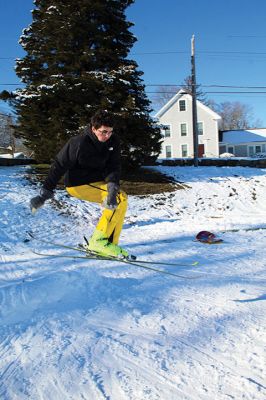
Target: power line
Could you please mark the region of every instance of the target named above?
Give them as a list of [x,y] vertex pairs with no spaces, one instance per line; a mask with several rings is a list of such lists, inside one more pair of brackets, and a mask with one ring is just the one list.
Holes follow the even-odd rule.
[[[217,55],[222,54],[227,55],[225,54],[234,55],[242,55],[240,54],[247,55],[266,55],[266,52],[243,51],[227,51],[207,50],[203,50],[201,51],[197,51],[197,54],[213,54]],[[155,55],[176,54],[190,54],[189,51],[185,50],[177,50],[175,51],[162,51],[142,52],[133,52],[128,55]],[[19,57],[15,56],[17,57],[0,57],[0,60],[14,60]]]
[[[261,92],[255,91],[207,91],[203,93],[206,94],[204,93],[209,94],[266,94],[266,91],[259,91]],[[176,94],[176,92],[164,91],[148,91],[146,93],[166,94]]]
[[[213,84],[209,85],[199,84],[198,86],[202,87],[219,88],[226,88],[251,89],[266,89],[266,86],[247,86],[229,85],[219,85]],[[161,87],[159,86],[166,87],[170,87],[175,86],[180,87],[184,87],[184,83],[182,84],[145,84],[145,86],[154,86]]]
[[[250,86],[230,85],[222,85],[212,84],[208,85],[201,84],[197,85],[200,87],[213,88],[224,88],[243,89],[266,89],[266,86]],[[177,84],[158,84],[160,83],[154,84],[145,84],[144,82],[145,87],[176,87],[184,87],[184,84],[181,83]],[[17,86],[24,85],[23,83],[0,83],[1,86]],[[260,93],[264,93],[262,92],[257,92]]]
[[228,35],[229,38],[265,38],[266,36],[266,35]]
[[5,85],[8,86],[13,86],[24,85],[21,83],[0,83],[1,86]]
[[[266,55],[266,52],[262,52],[242,51],[225,51],[207,50],[203,50],[201,51],[197,51],[197,54],[212,54],[217,55],[222,54],[227,55],[225,54],[234,55],[242,55],[240,54],[247,55]],[[168,54],[189,54],[189,51],[156,51],[152,52],[133,52],[129,54],[131,55],[161,55]]]
[[[231,89],[229,88],[236,89],[260,89],[258,90],[266,89],[266,86],[252,86],[230,85],[226,85],[210,84],[208,85],[201,84],[197,85],[200,87],[211,88],[226,88]],[[247,93],[260,94],[260,93],[264,94],[266,92],[260,91],[222,91],[224,92],[218,91],[206,91],[203,93],[237,93],[235,94]],[[162,84],[158,83],[154,84],[149,84],[151,83],[145,84],[144,82],[144,86],[147,87],[184,87],[184,83],[176,84]],[[20,86],[25,85],[22,83],[0,83],[0,86]],[[155,92],[149,91],[149,93],[175,93],[177,92],[165,91],[157,91]]]
[[259,91],[261,92],[257,91],[207,91],[204,93],[213,93],[230,94],[266,94],[266,91]]

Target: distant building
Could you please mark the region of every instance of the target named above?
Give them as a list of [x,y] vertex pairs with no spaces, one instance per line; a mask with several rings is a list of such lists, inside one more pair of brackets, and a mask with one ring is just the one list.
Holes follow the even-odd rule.
[[[179,158],[194,157],[193,138],[192,103],[192,95],[181,89],[177,94],[170,99],[155,115],[161,129],[163,139],[162,148],[159,158]],[[198,138],[199,146],[199,157],[219,157],[219,136],[218,123],[221,117],[216,113],[199,101],[197,101]]]
[[8,153],[2,154],[0,152],[0,158],[11,159],[23,159],[27,158],[25,154],[21,152],[17,152],[12,154]]
[[219,150],[220,154],[225,153],[230,153],[237,157],[251,157],[257,154],[266,153],[266,128],[262,128],[260,129],[232,130],[224,131],[220,132]]
[[12,118],[11,116],[0,113],[0,148],[6,149],[8,148],[12,149],[15,145],[13,133],[13,129],[11,127],[12,122]]
[[0,155],[8,155],[7,159],[8,158],[17,158],[19,153],[20,154],[19,158],[22,158],[22,152],[24,156],[30,157],[31,153],[27,147],[24,144],[22,139],[14,137],[13,128],[14,122],[12,116],[0,113]]

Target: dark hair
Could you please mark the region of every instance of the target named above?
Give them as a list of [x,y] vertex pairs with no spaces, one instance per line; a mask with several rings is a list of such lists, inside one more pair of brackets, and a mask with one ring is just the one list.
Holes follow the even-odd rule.
[[114,118],[113,114],[112,114],[106,110],[100,110],[93,115],[90,121],[91,125],[92,126],[97,129],[101,127],[102,126],[113,127],[114,125]]

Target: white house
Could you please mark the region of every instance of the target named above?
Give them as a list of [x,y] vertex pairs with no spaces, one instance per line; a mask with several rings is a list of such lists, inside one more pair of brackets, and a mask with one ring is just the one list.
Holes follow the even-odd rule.
[[[159,158],[177,158],[194,157],[193,142],[192,100],[192,96],[183,90],[180,90],[177,94],[170,99],[155,115],[160,126],[163,138],[162,149]],[[218,122],[221,118],[219,115],[197,100],[198,139],[199,147],[199,157],[219,157],[219,139]]]
[[258,129],[236,130],[224,131],[220,132],[220,154],[225,153],[230,153],[237,157],[251,157],[256,154],[261,153],[266,153],[266,128],[262,129]]

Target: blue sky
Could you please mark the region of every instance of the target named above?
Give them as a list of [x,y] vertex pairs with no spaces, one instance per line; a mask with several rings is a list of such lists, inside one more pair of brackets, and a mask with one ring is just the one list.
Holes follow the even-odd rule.
[[[134,4],[128,8],[127,13],[128,19],[136,25],[131,29],[138,39],[131,53],[131,57],[137,61],[140,70],[144,72],[143,78],[146,85],[155,85],[180,84],[190,73],[190,59],[191,37],[195,34],[197,83],[202,84],[204,91],[232,91],[265,92],[260,94],[252,93],[233,94],[209,93],[208,96],[217,102],[232,101],[240,101],[253,107],[254,119],[261,119],[262,125],[266,127],[266,28],[265,22],[266,10],[266,0],[260,0],[199,0],[136,0]],[[20,82],[13,71],[14,58],[23,56],[23,51],[18,41],[22,31],[31,21],[32,0],[0,0],[0,84],[0,90],[15,88],[6,84]],[[216,85],[252,87],[265,87],[264,89],[204,87],[209,85]],[[150,92],[155,91],[156,86],[147,86],[148,95],[153,96]],[[4,110],[8,107],[1,102],[0,111]]]

